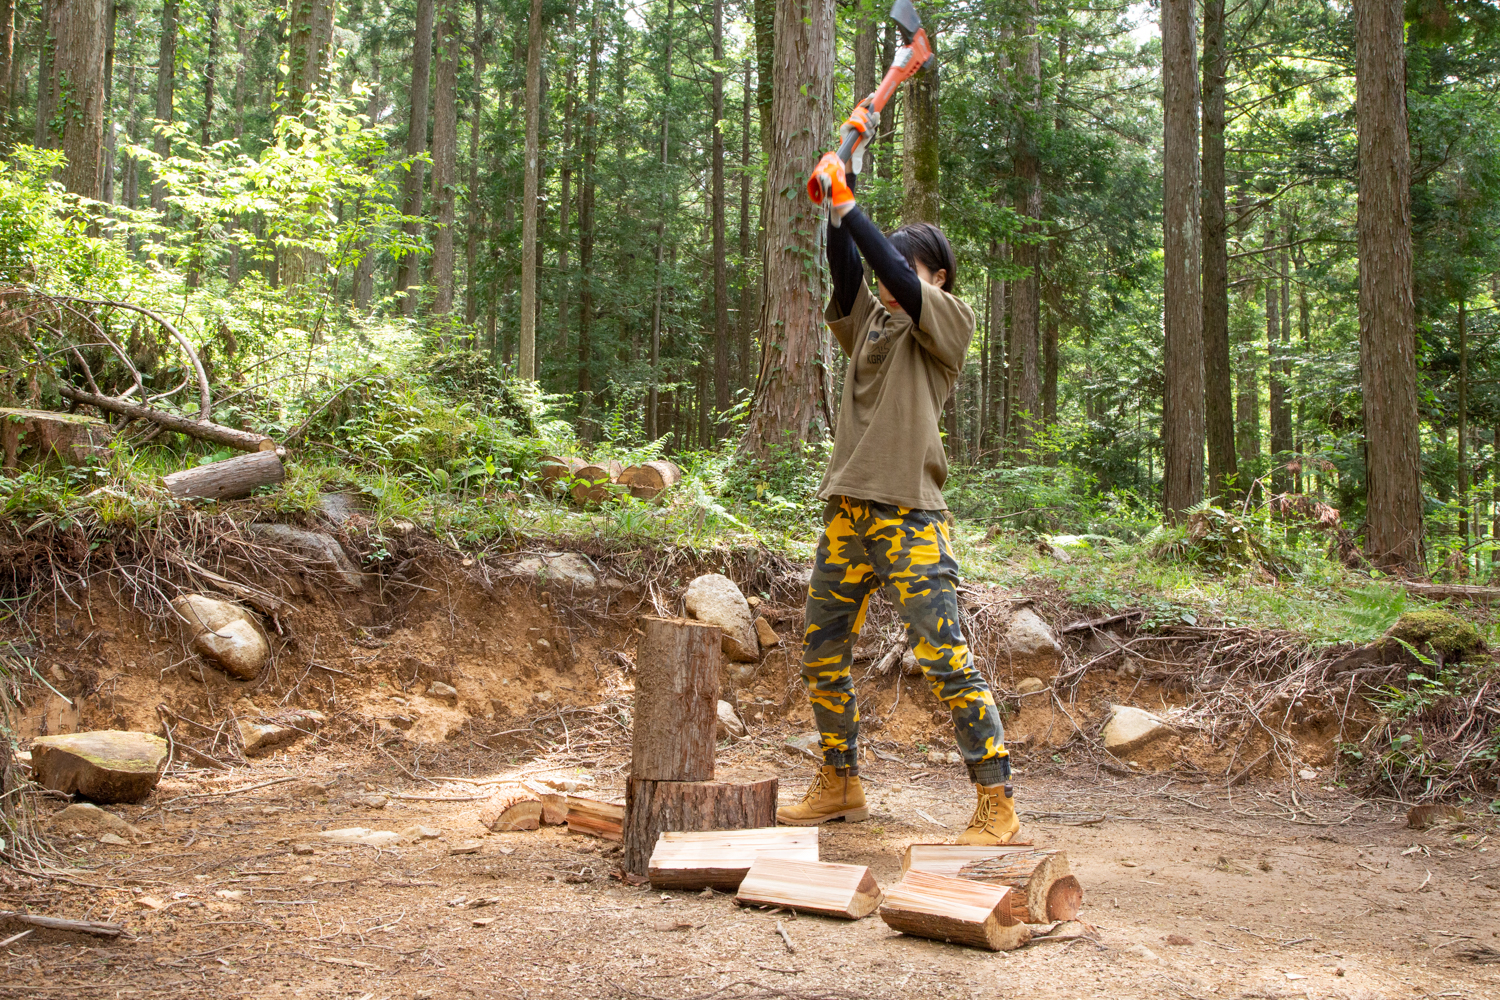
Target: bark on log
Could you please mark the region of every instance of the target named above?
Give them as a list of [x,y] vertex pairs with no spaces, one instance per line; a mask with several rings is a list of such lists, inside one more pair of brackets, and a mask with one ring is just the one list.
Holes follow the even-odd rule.
[[717,626],[691,621],[646,616],[641,619],[643,635],[636,648],[637,677],[634,712],[631,778],[663,781],[708,781],[713,779],[721,656],[721,631]]
[[3,453],[3,467],[6,472],[19,468],[23,457],[29,461],[42,462],[54,455],[66,465],[80,465],[89,457],[101,457],[107,453],[107,446],[113,435],[113,430],[103,421],[78,414],[0,407],[0,449]]
[[119,938],[124,932],[123,926],[118,924],[83,920],[77,920],[11,911],[0,910],[0,923],[11,921],[40,928],[81,933],[100,937]]
[[543,819],[543,804],[540,798],[528,790],[513,786],[503,786],[479,809],[478,820],[491,832],[501,832],[538,829]]
[[624,866],[626,871],[641,875],[649,875],[650,860],[661,834],[668,831],[711,831],[774,827],[778,781],[773,777],[743,784],[708,781],[665,781],[631,778],[627,787],[624,840]]
[[681,469],[673,463],[665,461],[654,461],[627,468],[620,475],[618,481],[628,487],[632,496],[639,499],[654,500],[681,480]]
[[59,394],[71,401],[129,417],[153,422],[178,433],[249,452],[275,450],[277,446],[274,440],[266,436],[204,421],[200,421],[79,390],[67,385],[58,385]]
[[741,905],[768,905],[833,917],[854,920],[873,913],[881,900],[881,891],[867,866],[763,857],[756,860],[739,886],[735,901]]
[[746,830],[690,832],[665,832],[660,835],[650,857],[647,874],[654,888],[735,890],[757,859],[762,858],[815,862],[819,860],[819,831],[817,827],[769,827]]
[[1012,844],[989,846],[938,844],[913,844],[908,846],[902,857],[902,871],[921,871],[926,873],[957,877],[964,866],[977,861],[1033,851],[1033,846],[1030,842],[1023,844]]
[[1030,929],[1009,911],[1009,889],[917,871],[908,871],[902,881],[888,890],[879,910],[882,920],[893,929],[907,934],[996,951],[1017,949],[1031,939]]
[[570,832],[586,834],[614,841],[621,840],[623,823],[625,816],[625,806],[617,803],[606,803],[580,796],[569,795],[567,799],[568,809],[566,820]]
[[610,486],[617,482],[624,470],[620,462],[613,460],[604,463],[583,465],[574,472],[570,493],[576,503],[601,503],[609,499],[612,493]]
[[243,498],[261,487],[282,482],[286,476],[281,457],[273,450],[254,452],[221,461],[182,470],[163,477],[163,483],[175,497],[219,500]]
[[1029,923],[1048,923],[1053,921],[1076,919],[1082,902],[1081,884],[1070,872],[1065,852],[1050,850],[1035,850],[989,858],[964,865],[959,874],[962,878],[1010,888],[1012,913]]

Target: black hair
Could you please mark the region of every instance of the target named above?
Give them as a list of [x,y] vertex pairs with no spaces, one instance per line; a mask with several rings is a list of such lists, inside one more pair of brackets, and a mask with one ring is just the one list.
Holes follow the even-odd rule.
[[957,264],[950,244],[940,229],[934,225],[925,222],[904,225],[889,235],[888,240],[896,251],[901,254],[914,269],[919,261],[931,271],[946,270],[946,276],[942,286],[943,291],[952,293],[956,284]]

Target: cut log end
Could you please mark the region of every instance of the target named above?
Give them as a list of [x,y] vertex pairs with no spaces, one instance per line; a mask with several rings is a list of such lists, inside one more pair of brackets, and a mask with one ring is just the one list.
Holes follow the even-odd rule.
[[480,809],[478,820],[491,832],[526,831],[538,829],[543,819],[544,805],[539,797],[527,790],[518,788],[507,788],[499,791]]
[[704,781],[663,781],[631,778],[629,782],[625,823],[625,870],[647,876],[659,838],[664,832],[745,830],[774,827],[778,781],[775,777],[748,783]]
[[1082,907],[1083,893],[1081,885],[1075,876],[1069,875],[1057,880],[1048,891],[1046,907],[1047,922],[1076,920]]
[[619,482],[627,486],[632,496],[638,499],[651,500],[657,499],[681,480],[681,469],[673,463],[665,461],[654,461],[627,468],[619,475]]

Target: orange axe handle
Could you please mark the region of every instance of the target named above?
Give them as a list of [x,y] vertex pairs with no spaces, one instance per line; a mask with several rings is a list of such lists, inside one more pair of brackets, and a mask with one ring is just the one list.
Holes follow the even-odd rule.
[[[901,47],[896,53],[892,63],[877,89],[869,98],[871,110],[881,112],[900,85],[913,76],[933,57],[933,53],[924,29],[918,29],[908,44]],[[849,135],[837,152],[845,164],[849,162],[857,136]]]

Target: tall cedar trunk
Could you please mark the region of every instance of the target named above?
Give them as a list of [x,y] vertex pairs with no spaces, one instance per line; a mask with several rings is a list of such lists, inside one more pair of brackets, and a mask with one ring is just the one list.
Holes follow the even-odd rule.
[[[883,113],[871,151],[873,156],[872,172],[881,179],[890,179],[895,171],[895,132],[903,102],[891,101]],[[879,60],[874,68],[875,87],[883,73],[882,67],[888,67],[894,59],[896,35],[892,22],[885,20]],[[871,208],[870,219],[878,225],[880,221],[879,213]]]
[[[1269,444],[1272,465],[1271,488],[1274,493],[1285,492],[1284,472],[1278,467],[1285,461],[1281,453],[1283,441],[1279,417],[1284,407],[1285,387],[1279,371],[1280,293],[1279,284],[1274,276],[1275,252],[1267,249],[1264,255],[1267,266],[1274,270],[1264,283],[1264,309],[1269,403],[1268,407],[1270,438]],[[1263,248],[1271,248],[1275,243],[1274,229],[1269,225],[1269,213],[1263,235]]]
[[[1042,411],[1044,424],[1049,427],[1056,423],[1060,343],[1060,318],[1062,307],[1062,288],[1056,281],[1044,281],[1044,295],[1048,307],[1043,327],[1042,358],[1043,377],[1042,382]],[[1049,453],[1048,464],[1055,463],[1055,456]]]
[[1200,207],[1198,118],[1200,101],[1194,0],[1162,0],[1161,24],[1163,55],[1164,122],[1164,254],[1165,260],[1163,448],[1164,452],[1164,505],[1167,519],[1174,523],[1202,498],[1204,467],[1204,362],[1199,213]]
[[[408,161],[401,212],[410,220],[403,223],[402,228],[406,242],[415,243],[420,234],[425,164],[415,159],[427,151],[427,130],[434,13],[434,0],[416,0],[415,27],[411,60],[411,81],[408,106],[409,116],[405,153]],[[416,292],[407,290],[419,281],[420,258],[415,253],[407,253],[399,259],[393,290],[405,294],[402,300],[402,313],[407,316],[415,315],[418,298]]]
[[16,0],[0,0],[0,136],[8,136],[9,117],[12,100],[12,60],[16,58],[15,47],[15,24]]
[[1417,402],[1410,191],[1411,172],[1405,94],[1404,8],[1400,0],[1356,0],[1353,6],[1356,28],[1356,72],[1359,181],[1358,221],[1360,351],[1367,483],[1366,553],[1377,566],[1420,571],[1423,561],[1423,524],[1420,482],[1420,441]]
[[219,5],[217,0],[209,0],[207,11],[207,52],[203,70],[203,108],[201,122],[201,144],[206,147],[211,144],[211,133],[215,94],[216,69],[218,38]]
[[[351,285],[352,304],[357,312],[368,313],[372,302],[374,291],[374,271],[376,256],[371,250],[371,240],[367,232],[360,240],[356,249],[357,258]],[[365,117],[372,128],[376,122],[384,101],[381,85],[381,40],[378,34],[371,39],[371,93],[365,112]],[[366,169],[373,169],[375,165],[372,159],[365,162]]]
[[577,67],[574,11],[570,6],[567,25],[569,49],[566,61],[562,149],[560,165],[559,234],[558,267],[558,323],[556,349],[559,357],[565,355],[567,346],[570,311],[569,297],[571,282],[569,266],[570,230],[570,214],[572,193],[573,155],[573,127],[576,110]]
[[752,72],[750,59],[746,57],[743,63],[743,86],[741,106],[741,136],[739,194],[739,258],[738,279],[739,285],[737,326],[738,338],[737,380],[740,387],[748,387],[751,381],[751,320],[753,297],[750,233],[751,153],[751,114]]
[[37,65],[37,108],[34,126],[33,144],[40,149],[52,148],[54,138],[50,125],[55,109],[54,104],[55,92],[53,66],[56,39],[55,12],[56,0],[41,0],[38,24]]
[[1017,78],[1019,105],[1024,109],[1013,155],[1017,184],[1015,209],[1026,221],[1022,230],[1026,237],[1013,248],[1013,264],[1025,272],[1014,281],[1012,309],[1011,352],[1015,390],[1010,409],[1011,433],[1016,459],[1024,465],[1032,461],[1033,436],[1042,415],[1041,378],[1039,351],[1040,319],[1040,254],[1037,242],[1041,204],[1037,138],[1034,132],[1040,107],[1040,56],[1036,19],[1036,0],[1030,0],[1024,28],[1025,32]]
[[772,449],[825,439],[831,429],[830,340],[820,316],[826,294],[821,269],[808,266],[822,257],[822,212],[814,211],[805,196],[805,174],[817,158],[831,113],[834,70],[834,6],[832,0],[778,0],[775,11],[773,86],[764,218],[764,272],[766,289],[761,308],[762,358],[755,402],[739,449],[743,456],[764,460]]
[[470,346],[477,350],[477,322],[481,284],[477,273],[479,236],[484,227],[485,201],[479,179],[479,138],[482,127],[486,39],[484,25],[485,0],[474,0],[474,29],[471,47],[473,75],[470,133],[468,147],[468,178],[466,189],[465,265],[465,324],[469,328]]
[[444,0],[435,43],[435,66],[432,191],[436,218],[432,239],[433,250],[431,276],[434,292],[431,313],[434,317],[447,316],[452,310],[454,300],[455,234],[457,183],[457,71],[461,56],[463,35],[458,0]]
[[[1255,357],[1256,352],[1252,339],[1246,338],[1237,345],[1239,360],[1235,370],[1236,386],[1236,439],[1239,464],[1248,468],[1256,462],[1260,455],[1260,415],[1258,367]],[[1247,483],[1241,485],[1240,495],[1250,488]]]
[[[1313,480],[1307,470],[1304,458],[1307,431],[1306,406],[1307,395],[1305,375],[1296,382],[1299,386],[1296,421],[1296,434],[1295,447],[1297,458],[1297,470],[1294,488],[1297,493],[1311,492]],[[1306,365],[1307,357],[1311,352],[1311,335],[1310,310],[1305,278],[1298,281],[1298,307],[1299,329],[1301,336],[1302,364]],[[1299,247],[1296,257],[1297,270],[1299,274],[1306,268],[1306,260]]]
[[[116,145],[113,106],[113,85],[116,50],[116,31],[120,4],[114,0],[108,0],[108,22],[106,28],[103,74],[103,127],[104,141],[100,199],[112,205],[115,201],[115,179]],[[4,100],[4,75],[0,72],[0,132],[3,132],[6,104]],[[0,23],[4,17],[4,0],[0,0]],[[3,30],[0,30],[0,48],[4,45]]]
[[883,14],[875,0],[854,0],[855,12],[855,24],[853,44],[854,56],[853,100],[858,102],[873,92],[878,83],[879,69],[877,65],[877,28]]
[[1205,0],[1202,78],[1202,141],[1203,339],[1205,397],[1204,410],[1208,457],[1207,492],[1228,502],[1237,494],[1237,465],[1235,447],[1234,385],[1230,359],[1228,319],[1228,275],[1225,162],[1225,84],[1227,69],[1227,50],[1225,40],[1225,0]]
[[727,280],[724,157],[724,140],[721,128],[724,109],[724,71],[723,0],[714,0],[712,36],[714,59],[711,93],[711,214],[714,311],[714,399],[717,412],[728,411],[731,397],[729,362],[729,296]]
[[[178,0],[165,0],[162,7],[161,30],[159,41],[155,117],[158,122],[170,124],[174,119],[173,114],[175,79],[175,66],[178,26]],[[150,205],[153,211],[160,212],[164,210],[165,189],[161,182],[153,183]],[[156,131],[153,140],[153,152],[160,157],[170,156],[170,140],[164,135]]]
[[1457,485],[1459,506],[1458,525],[1464,555],[1461,564],[1467,576],[1469,537],[1469,474],[1467,450],[1468,427],[1467,422],[1468,396],[1468,351],[1465,300],[1461,297],[1458,305],[1457,324],[1459,355],[1457,406]]
[[662,190],[656,227],[653,310],[649,347],[651,378],[646,401],[646,419],[647,437],[654,440],[662,434],[657,422],[660,406],[660,351],[663,328],[664,260],[666,237],[666,221],[671,199],[671,186],[667,184],[670,131],[670,108],[673,76],[672,69],[675,17],[675,2],[668,0],[665,23],[663,29],[663,52],[661,82],[663,98],[659,138],[659,160],[661,167]]
[[583,164],[580,206],[580,256],[581,285],[578,354],[577,387],[582,396],[581,407],[586,415],[592,391],[591,362],[591,332],[594,304],[592,271],[595,235],[595,163],[597,151],[597,109],[599,90],[599,65],[602,40],[602,22],[598,6],[599,0],[595,0],[589,35],[589,57],[583,135]]
[[[902,220],[904,224],[927,222],[936,225],[939,221],[939,167],[940,157],[938,56],[934,58],[913,77],[906,88],[904,134],[904,167]],[[935,46],[934,27],[928,26],[929,41]]]
[[[756,97],[760,140],[767,170],[770,163],[769,156],[771,139],[773,100],[775,81],[775,23],[777,0],[752,0],[752,11],[757,75],[756,80]],[[761,220],[764,228],[764,213]]]
[[[1281,494],[1292,488],[1288,466],[1293,457],[1294,439],[1290,398],[1291,374],[1290,347],[1290,325],[1288,256],[1284,247],[1277,256],[1279,279],[1272,283],[1274,293],[1279,296],[1277,315],[1279,324],[1274,332],[1276,344],[1270,352],[1272,359],[1271,448],[1273,455],[1273,489]],[[1273,335],[1268,314],[1268,340]]]
[[332,42],[333,0],[292,0],[288,28],[288,43],[286,101],[282,113],[294,116],[302,114],[308,97],[313,95],[323,82],[328,64],[329,48]]
[[541,91],[541,64],[543,40],[542,21],[542,0],[531,0],[528,21],[528,36],[526,60],[526,92],[522,218],[522,252],[520,342],[517,374],[521,379],[532,380],[536,379],[537,244],[538,187],[539,165],[539,130]]
[[[991,280],[988,308],[990,317],[989,360],[989,438],[985,445],[999,456],[1003,455],[1006,435],[1005,410],[1008,370],[1006,347],[1008,334],[1008,282],[998,277]],[[991,266],[998,269],[1005,264],[1009,248],[1006,243],[992,243]]]
[[67,158],[60,177],[66,190],[95,200],[100,196],[103,160],[104,68],[108,14],[108,0],[65,0],[57,4],[55,71],[58,89],[56,110],[64,119],[61,147]]

